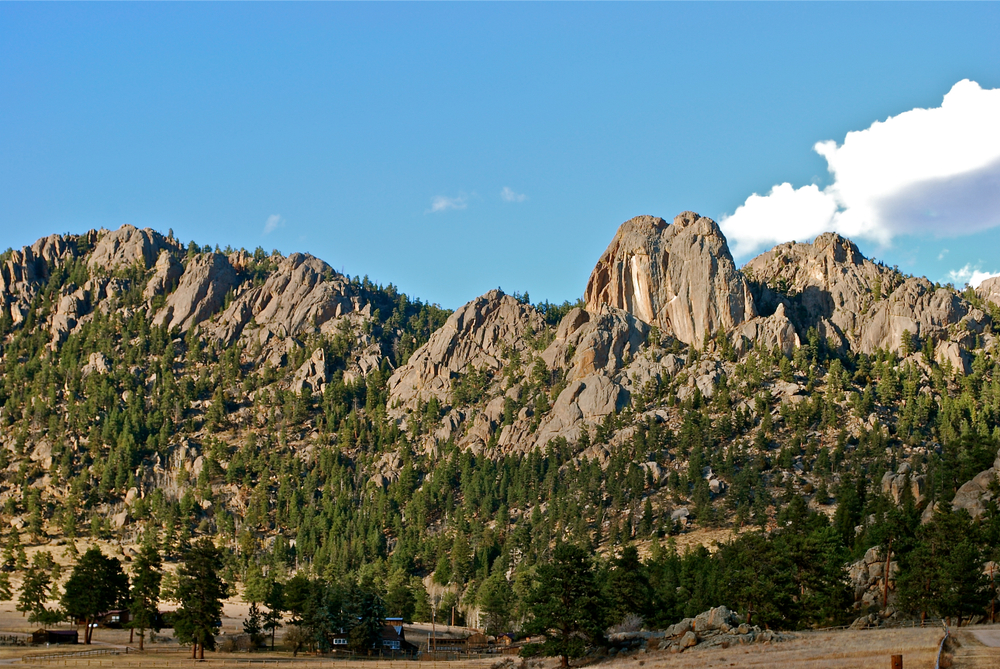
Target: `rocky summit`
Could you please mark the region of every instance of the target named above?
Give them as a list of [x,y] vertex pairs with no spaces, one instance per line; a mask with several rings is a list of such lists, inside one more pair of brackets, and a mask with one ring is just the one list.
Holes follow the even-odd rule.
[[592,272],[585,294],[586,309],[595,311],[605,304],[627,311],[647,323],[656,325],[686,344],[699,344],[717,331],[728,331],[757,314],[748,284],[733,262],[726,240],[716,222],[692,212],[683,212],[670,224],[659,218],[648,216],[635,217],[623,224]]
[[[211,248],[133,226],[48,237],[0,256],[0,518],[13,570],[20,544],[58,546],[82,539],[113,541],[130,552],[142,536],[153,537],[169,561],[200,535],[228,548],[232,578],[243,582],[262,570],[377,580],[395,607],[436,597],[469,623],[488,626],[499,598],[546,561],[560,542],[572,542],[613,561],[648,558],[663,567],[643,588],[662,594],[641,616],[679,627],[669,642],[678,648],[708,639],[697,613],[718,607],[720,594],[667,575],[672,568],[736,569],[745,554],[786,574],[812,574],[770,612],[761,605],[761,625],[798,613],[792,625],[889,619],[920,606],[915,562],[900,552],[935,541],[931,527],[982,539],[997,513],[1000,430],[1000,284],[995,278],[967,291],[914,277],[864,256],[856,244],[836,234],[776,246],[738,269],[718,224],[691,211],[672,220],[642,215],[623,223],[594,267],[581,300],[552,306],[494,289],[451,312],[367,279],[343,275],[309,254]],[[726,604],[757,616],[757,605],[732,584]],[[820,581],[847,594],[813,606],[809,597]],[[776,594],[785,581],[758,568]],[[709,547],[702,552],[679,553],[678,545]],[[743,626],[734,616],[717,634]],[[795,532],[812,539],[792,550]]]

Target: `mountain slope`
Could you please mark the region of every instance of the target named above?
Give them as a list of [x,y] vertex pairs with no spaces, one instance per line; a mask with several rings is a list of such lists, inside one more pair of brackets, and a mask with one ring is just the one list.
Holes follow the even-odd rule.
[[[992,292],[961,294],[871,262],[850,241],[831,235],[775,248],[737,270],[715,222],[686,211],[671,224],[649,216],[627,221],[594,269],[584,300],[575,305],[530,304],[495,290],[450,313],[367,281],[343,276],[315,257],[203,248],[131,226],[77,236],[52,236],[0,257],[0,501],[7,540],[45,542],[89,534],[134,542],[140,532],[155,531],[169,557],[195,535],[211,535],[230,548],[231,569],[237,578],[258,567],[382,579],[419,594],[427,587],[443,589],[471,615],[478,609],[477,588],[493,574],[513,575],[543,558],[556,538],[573,538],[608,551],[629,540],[643,541],[704,528],[773,528],[795,499],[832,517],[837,533],[862,552],[870,546],[868,502],[854,504],[856,492],[928,509],[953,499],[961,486],[992,465],[1000,440],[1000,378]],[[980,513],[991,484],[987,477],[955,502]]]

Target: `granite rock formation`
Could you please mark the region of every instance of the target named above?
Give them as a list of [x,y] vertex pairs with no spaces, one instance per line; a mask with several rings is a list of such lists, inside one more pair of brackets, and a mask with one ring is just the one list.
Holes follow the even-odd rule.
[[719,330],[728,331],[757,314],[748,283],[733,262],[726,240],[715,221],[691,212],[683,212],[670,224],[660,218],[649,216],[636,217],[622,224],[611,243],[594,268],[586,289],[585,298],[587,311],[596,311],[604,304],[624,310],[689,344],[700,345],[705,337]]

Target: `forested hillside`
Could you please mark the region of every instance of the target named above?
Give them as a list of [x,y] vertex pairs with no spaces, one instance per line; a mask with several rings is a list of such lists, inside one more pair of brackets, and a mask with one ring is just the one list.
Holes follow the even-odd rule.
[[[827,625],[880,611],[882,617],[988,614],[997,589],[984,573],[988,560],[999,560],[1000,341],[992,330],[1000,315],[992,285],[960,292],[867,260],[851,241],[825,234],[811,244],[784,244],[737,269],[716,223],[686,211],[672,223],[646,216],[625,223],[595,268],[584,298],[575,304],[531,304],[527,296],[494,290],[451,313],[364,278],[343,276],[311,255],[210,248],[134,227],[50,237],[0,256],[0,488],[5,569],[22,573],[21,547],[96,537],[135,547],[145,538],[170,562],[201,536],[224,548],[224,578],[264,602],[262,582],[309,578],[379,594],[389,614],[426,620],[431,604],[494,633],[522,627],[538,610],[533,578],[564,541],[596,554],[595,579],[606,590],[607,626],[640,617],[649,625],[668,625],[722,603],[771,626]],[[682,550],[709,533],[723,543]]]

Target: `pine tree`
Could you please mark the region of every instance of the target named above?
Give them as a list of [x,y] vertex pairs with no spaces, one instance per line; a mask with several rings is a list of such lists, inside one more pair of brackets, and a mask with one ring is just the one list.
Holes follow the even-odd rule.
[[161,569],[162,563],[160,556],[153,544],[147,542],[142,547],[133,565],[130,612],[131,616],[130,627],[139,630],[139,650],[144,650],[145,629],[152,629],[159,632],[159,622],[158,607],[162,577]]
[[546,656],[558,656],[563,667],[568,667],[569,658],[582,657],[588,646],[604,643],[603,631],[607,623],[605,599],[598,584],[594,568],[589,555],[585,550],[572,544],[560,543],[554,548],[552,561],[538,566],[534,583],[526,599],[532,618],[523,629],[527,634],[545,634],[545,641],[532,649]]
[[227,596],[229,587],[221,580],[222,560],[221,551],[206,536],[197,542],[184,554],[184,563],[178,570],[178,582],[175,596],[181,604],[175,619],[175,632],[180,643],[192,645],[192,658],[198,657],[203,660],[205,647],[214,651],[215,639],[222,613],[222,599]]
[[129,582],[117,558],[105,556],[97,546],[92,546],[78,561],[66,583],[61,603],[67,615],[75,619],[85,621],[85,644],[91,644],[93,625],[98,616],[116,607],[124,608],[128,604]]
[[264,639],[262,623],[262,615],[258,603],[254,601],[251,601],[247,616],[243,623],[243,632],[249,636],[253,647],[255,648],[260,646]]
[[283,584],[274,579],[270,579],[267,595],[263,603],[267,607],[267,611],[263,615],[263,629],[271,634],[271,649],[274,649],[276,629],[282,627],[282,615],[286,608]]

